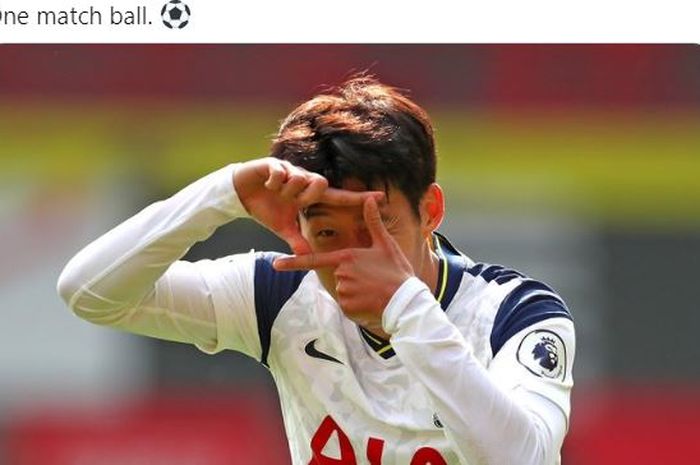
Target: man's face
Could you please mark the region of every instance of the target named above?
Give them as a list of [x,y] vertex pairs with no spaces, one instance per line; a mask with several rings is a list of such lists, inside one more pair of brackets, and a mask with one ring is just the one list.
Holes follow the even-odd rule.
[[[302,234],[309,244],[313,252],[319,253],[351,248],[367,248],[372,246],[372,238],[365,224],[363,213],[363,206],[344,207],[316,204],[304,210],[300,216],[300,226]],[[379,208],[385,228],[397,243],[410,263],[416,273],[420,273],[422,250],[425,245],[424,233],[419,220],[404,194],[392,186],[387,190],[385,200],[379,203]],[[320,268],[317,273],[323,285],[332,296],[336,298],[334,268]],[[349,181],[343,184],[344,189],[359,191],[365,190],[364,185],[356,181]]]

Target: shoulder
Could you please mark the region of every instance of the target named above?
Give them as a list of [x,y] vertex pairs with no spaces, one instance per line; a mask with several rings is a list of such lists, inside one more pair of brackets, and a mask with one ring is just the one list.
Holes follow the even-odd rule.
[[273,266],[274,259],[284,254],[274,252],[256,252],[254,262],[254,291],[255,309],[258,326],[258,331],[262,349],[261,362],[266,365],[269,351],[272,325],[283,307],[297,291],[307,273],[306,271],[276,271]]
[[[459,275],[460,279],[452,279],[447,282],[448,289],[452,287],[459,306],[469,309],[467,313],[478,312],[478,318],[485,326],[484,331],[494,357],[508,340],[523,330],[544,321],[557,318],[562,318],[572,321],[571,314],[563,299],[549,286],[541,281],[530,278],[520,271],[501,265],[475,262],[455,248],[443,235],[435,234],[441,249],[448,262],[452,263],[450,275]],[[466,315],[469,321],[477,315]]]
[[307,272],[305,271],[277,271],[273,266],[274,260],[284,254],[276,252],[254,252],[254,276],[256,291],[259,289],[261,299],[273,301],[282,299],[290,296],[297,289]]
[[255,290],[255,300],[262,305],[272,305],[283,304],[286,298],[290,297],[299,286],[307,271],[281,272],[274,269],[273,263],[276,258],[285,255],[278,252],[252,251],[250,252],[231,255],[214,260],[205,259],[194,262],[178,261],[170,267],[175,270],[195,268],[209,279],[215,279],[227,285],[234,286],[242,285],[243,281],[252,282]]
[[473,263],[465,269],[465,281],[475,294],[476,298],[486,300],[488,304],[484,309],[488,314],[484,316],[493,322],[489,339],[492,355],[496,355],[506,342],[512,337],[523,330],[546,320],[557,318],[562,318],[572,321],[571,313],[561,296],[548,285],[541,281],[533,279],[518,271],[500,265],[481,263]]

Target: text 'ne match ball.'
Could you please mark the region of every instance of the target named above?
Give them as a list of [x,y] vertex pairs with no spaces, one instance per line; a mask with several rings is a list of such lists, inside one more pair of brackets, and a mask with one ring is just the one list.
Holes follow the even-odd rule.
[[188,24],[191,14],[190,7],[179,0],[171,0],[165,4],[161,10],[161,16],[165,26],[172,29],[182,29]]

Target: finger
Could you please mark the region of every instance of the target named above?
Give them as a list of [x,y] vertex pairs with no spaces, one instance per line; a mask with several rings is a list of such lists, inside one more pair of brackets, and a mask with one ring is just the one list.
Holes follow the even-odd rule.
[[273,263],[274,268],[279,271],[310,270],[327,267],[336,267],[345,259],[346,255],[344,249],[326,253],[312,253],[301,255],[286,256],[277,258]]
[[310,177],[310,182],[302,192],[297,196],[296,201],[302,208],[319,202],[328,187],[328,181],[320,175],[316,174],[312,174]]
[[363,214],[365,223],[372,239],[372,244],[385,244],[389,241],[391,237],[385,226],[380,214],[379,209],[375,200],[373,197],[368,197],[365,201],[363,207]]
[[284,238],[285,241],[289,246],[292,251],[295,255],[303,255],[311,253],[311,247],[303,236],[298,233],[296,233]]
[[286,180],[280,190],[279,193],[282,198],[289,200],[294,200],[307,186],[309,181],[306,174],[296,170],[289,172]]
[[284,167],[282,163],[274,162],[269,165],[268,170],[268,177],[264,185],[268,190],[275,191],[279,191],[287,178],[287,171]]
[[280,221],[284,223],[276,232],[277,235],[286,242],[294,254],[298,255],[303,254],[311,253],[311,248],[307,241],[303,236],[296,220],[296,212],[289,212],[292,216],[285,220],[285,218],[280,218]]
[[385,195],[383,191],[352,191],[343,189],[331,188],[327,188],[318,202],[338,206],[357,206],[362,205],[367,198],[371,197],[379,201],[383,199]]

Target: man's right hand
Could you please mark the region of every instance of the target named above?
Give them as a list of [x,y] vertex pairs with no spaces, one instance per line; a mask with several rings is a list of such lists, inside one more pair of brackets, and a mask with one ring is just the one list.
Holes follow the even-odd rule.
[[310,246],[299,231],[298,214],[301,209],[317,203],[339,206],[349,206],[362,205],[367,197],[371,196],[378,200],[383,198],[384,193],[380,191],[352,191],[328,187],[328,181],[321,175],[307,171],[288,162],[274,158],[263,158],[241,163],[235,171],[232,182],[241,202],[251,216],[286,242],[296,255],[311,253]]

